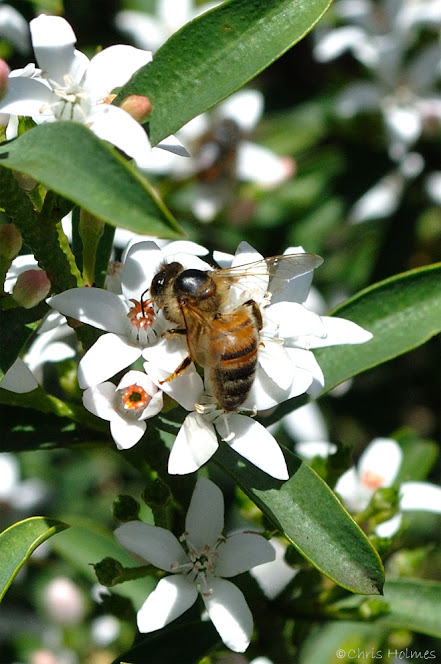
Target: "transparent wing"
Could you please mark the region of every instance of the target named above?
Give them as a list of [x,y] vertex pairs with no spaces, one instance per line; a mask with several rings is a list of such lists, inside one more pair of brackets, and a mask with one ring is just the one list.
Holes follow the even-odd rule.
[[229,268],[214,271],[209,275],[216,281],[226,280],[230,285],[235,285],[247,289],[251,286],[253,281],[257,285],[263,290],[267,290],[270,279],[272,292],[281,288],[294,278],[306,274],[319,266],[323,263],[323,259],[317,255],[309,253],[300,253],[298,254],[278,255],[250,263]]

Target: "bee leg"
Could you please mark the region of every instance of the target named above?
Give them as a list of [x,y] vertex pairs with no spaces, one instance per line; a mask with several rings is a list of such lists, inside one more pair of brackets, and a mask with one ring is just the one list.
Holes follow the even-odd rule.
[[176,334],[180,335],[187,334],[187,330],[185,329],[177,328],[174,328],[170,329],[166,329],[162,336],[169,337],[171,337]]
[[181,363],[174,371],[174,372],[165,379],[161,381],[160,382],[161,385],[174,379],[181,375],[190,365],[192,360],[191,360],[190,356],[187,356]]
[[253,300],[251,299],[244,303],[244,306],[246,306],[250,307],[251,311],[250,312],[253,317],[258,328],[258,330],[261,330],[263,326],[262,316],[260,308],[257,303]]

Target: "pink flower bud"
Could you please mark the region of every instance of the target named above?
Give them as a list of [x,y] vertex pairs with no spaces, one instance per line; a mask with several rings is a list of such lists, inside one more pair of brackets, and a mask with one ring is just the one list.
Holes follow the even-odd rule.
[[20,232],[13,223],[0,225],[0,257],[5,259],[11,261],[17,256],[22,246],[22,237]]
[[8,80],[10,69],[6,62],[0,58],[0,98],[5,95],[8,88]]
[[12,295],[16,302],[25,308],[29,309],[35,306],[45,299],[50,291],[51,287],[51,283],[44,270],[34,269],[30,269],[20,274],[17,279],[12,291]]
[[142,124],[147,120],[152,110],[152,105],[150,100],[148,97],[137,95],[131,95],[125,98],[120,107],[134,118],[138,122]]

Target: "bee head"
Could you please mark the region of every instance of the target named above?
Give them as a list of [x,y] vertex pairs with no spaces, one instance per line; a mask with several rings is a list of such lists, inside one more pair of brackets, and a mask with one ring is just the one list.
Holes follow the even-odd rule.
[[156,275],[153,277],[150,288],[151,297],[155,300],[161,299],[162,296],[166,295],[169,288],[173,281],[183,270],[183,268],[181,264],[177,262],[168,263],[164,263],[160,268]]

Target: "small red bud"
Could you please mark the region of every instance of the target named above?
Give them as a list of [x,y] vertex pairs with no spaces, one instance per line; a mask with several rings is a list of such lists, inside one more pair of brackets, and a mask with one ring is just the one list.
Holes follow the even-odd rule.
[[147,120],[152,110],[152,105],[150,100],[148,97],[137,95],[131,95],[125,98],[120,107],[134,118],[138,122],[142,124]]
[[32,269],[21,273],[18,277],[12,291],[13,299],[24,308],[29,309],[35,306],[45,299],[50,291],[51,287],[51,283],[44,270]]

